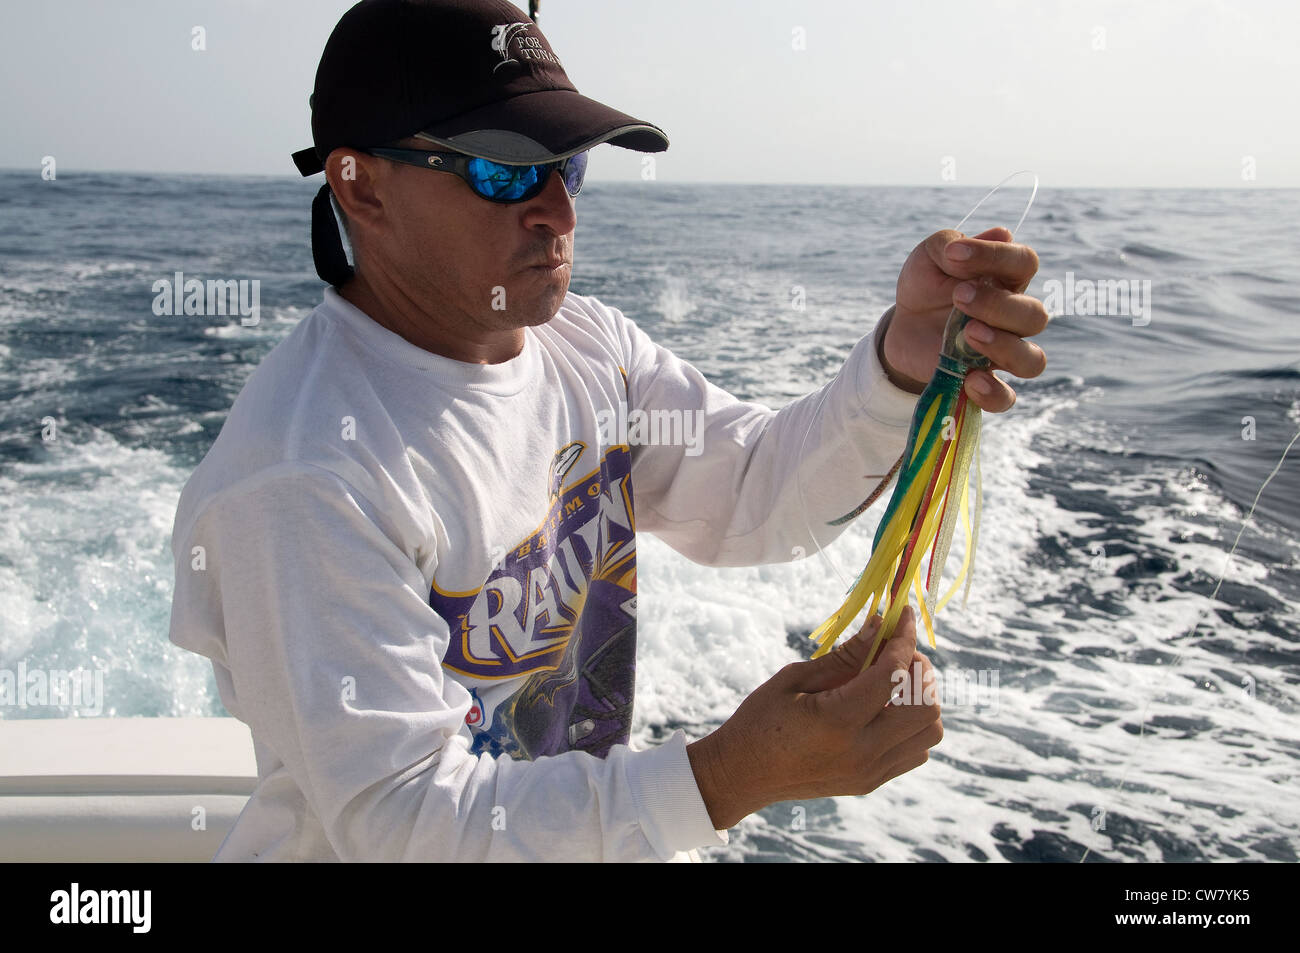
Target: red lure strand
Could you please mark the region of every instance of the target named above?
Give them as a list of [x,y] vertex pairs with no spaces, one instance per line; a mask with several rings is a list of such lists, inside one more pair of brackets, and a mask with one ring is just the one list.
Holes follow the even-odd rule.
[[923,517],[929,506],[941,471],[954,438],[945,439],[941,451],[937,456],[934,470],[931,476],[926,493],[917,512],[915,524],[901,563],[891,587],[891,603],[897,598],[900,579],[905,573],[916,544],[922,531],[925,521]]
[[[958,399],[953,414],[956,424],[956,428],[953,440],[959,444],[964,426],[964,407],[967,400],[964,388],[959,393]],[[930,566],[927,576],[926,586],[927,590],[932,590],[934,586],[935,557],[940,534],[937,533],[932,548],[930,556]],[[952,496],[950,485],[945,495],[943,508],[940,515],[940,527],[946,515],[946,511]]]

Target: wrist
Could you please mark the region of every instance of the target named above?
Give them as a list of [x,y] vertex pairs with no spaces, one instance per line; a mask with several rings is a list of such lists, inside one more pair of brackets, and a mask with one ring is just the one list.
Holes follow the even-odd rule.
[[875,332],[875,339],[877,356],[888,380],[896,387],[908,393],[919,395],[925,390],[927,383],[907,376],[896,370],[887,360],[885,346],[896,310],[896,305],[890,307],[877,325]]
[[687,745],[686,749],[691,768],[698,788],[714,829],[720,831],[729,829],[753,810],[741,808],[718,753],[718,730],[704,738]]

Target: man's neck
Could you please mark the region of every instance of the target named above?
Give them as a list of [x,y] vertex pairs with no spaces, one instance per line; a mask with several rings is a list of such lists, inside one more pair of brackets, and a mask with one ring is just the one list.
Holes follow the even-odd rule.
[[425,310],[407,295],[376,288],[359,272],[352,280],[338,289],[340,295],[376,323],[423,350],[465,363],[499,364],[517,357],[523,351],[525,336],[523,328],[489,331],[475,326],[469,316],[461,315],[459,320],[445,312]]

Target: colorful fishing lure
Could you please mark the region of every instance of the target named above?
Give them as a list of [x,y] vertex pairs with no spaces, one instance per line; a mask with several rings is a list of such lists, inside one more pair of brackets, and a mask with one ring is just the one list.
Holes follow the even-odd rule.
[[[882,606],[885,617],[867,659],[869,665],[892,632],[914,588],[931,646],[935,645],[932,618],[944,607],[965,578],[968,596],[977,544],[982,497],[978,454],[981,425],[980,407],[968,401],[963,386],[967,371],[990,366],[990,360],[969,347],[962,332],[970,317],[955,307],[948,318],[937,369],[916,404],[904,453],[880,487],[855,510],[831,522],[836,525],[854,518],[874,501],[896,472],[898,481],[874,539],[872,554],[841,607],[809,635],[818,646],[812,657],[825,654],[870,598],[869,616]],[[938,599],[941,577],[958,519],[962,522],[967,541],[965,555],[955,582],[942,599]],[[930,549],[929,569],[923,591],[919,574],[925,550]],[[973,461],[975,496],[973,505],[967,500]]]
[[[979,462],[981,411],[964,393],[964,379],[969,370],[989,367],[992,361],[969,346],[963,332],[971,317],[954,307],[947,321],[936,371],[916,404],[904,453],[872,494],[850,513],[830,522],[835,526],[851,520],[870,506],[897,474],[897,483],[874,539],[871,558],[851,586],[841,607],[809,635],[817,645],[813,658],[824,655],[869,600],[868,616],[882,609],[883,620],[864,667],[874,661],[883,643],[892,636],[902,611],[914,590],[931,647],[935,647],[933,620],[965,580],[964,606],[973,578],[982,503],[982,489]],[[967,539],[964,557],[953,586],[939,599],[942,575],[959,519]],[[989,191],[954,229],[958,231],[993,194],[1018,175],[1032,175],[1033,189],[1012,235],[1020,230],[1038,190],[1038,177],[1032,172],[1016,172]],[[923,587],[920,572],[927,548],[931,555]],[[969,496],[973,469],[974,499]]]

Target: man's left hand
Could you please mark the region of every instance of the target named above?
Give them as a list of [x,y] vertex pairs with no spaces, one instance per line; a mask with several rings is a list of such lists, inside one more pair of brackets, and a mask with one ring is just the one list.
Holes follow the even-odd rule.
[[[972,317],[964,332],[971,348],[990,358],[992,367],[968,373],[965,386],[969,399],[985,411],[1004,412],[1014,404],[1016,392],[991,371],[1004,369],[1022,380],[1040,375],[1047,365],[1043,349],[1023,339],[1041,332],[1048,324],[1048,314],[1042,302],[1023,293],[1038,268],[1038,256],[1029,246],[1012,243],[1010,230],[998,226],[971,238],[951,229],[934,233],[913,250],[901,271],[896,289],[896,308],[883,344],[884,364],[892,379],[901,379],[918,392],[929,381],[937,366],[945,325],[953,306]],[[964,260],[951,255],[958,249],[967,248],[972,253]],[[979,339],[983,331],[992,337],[987,342]]]

